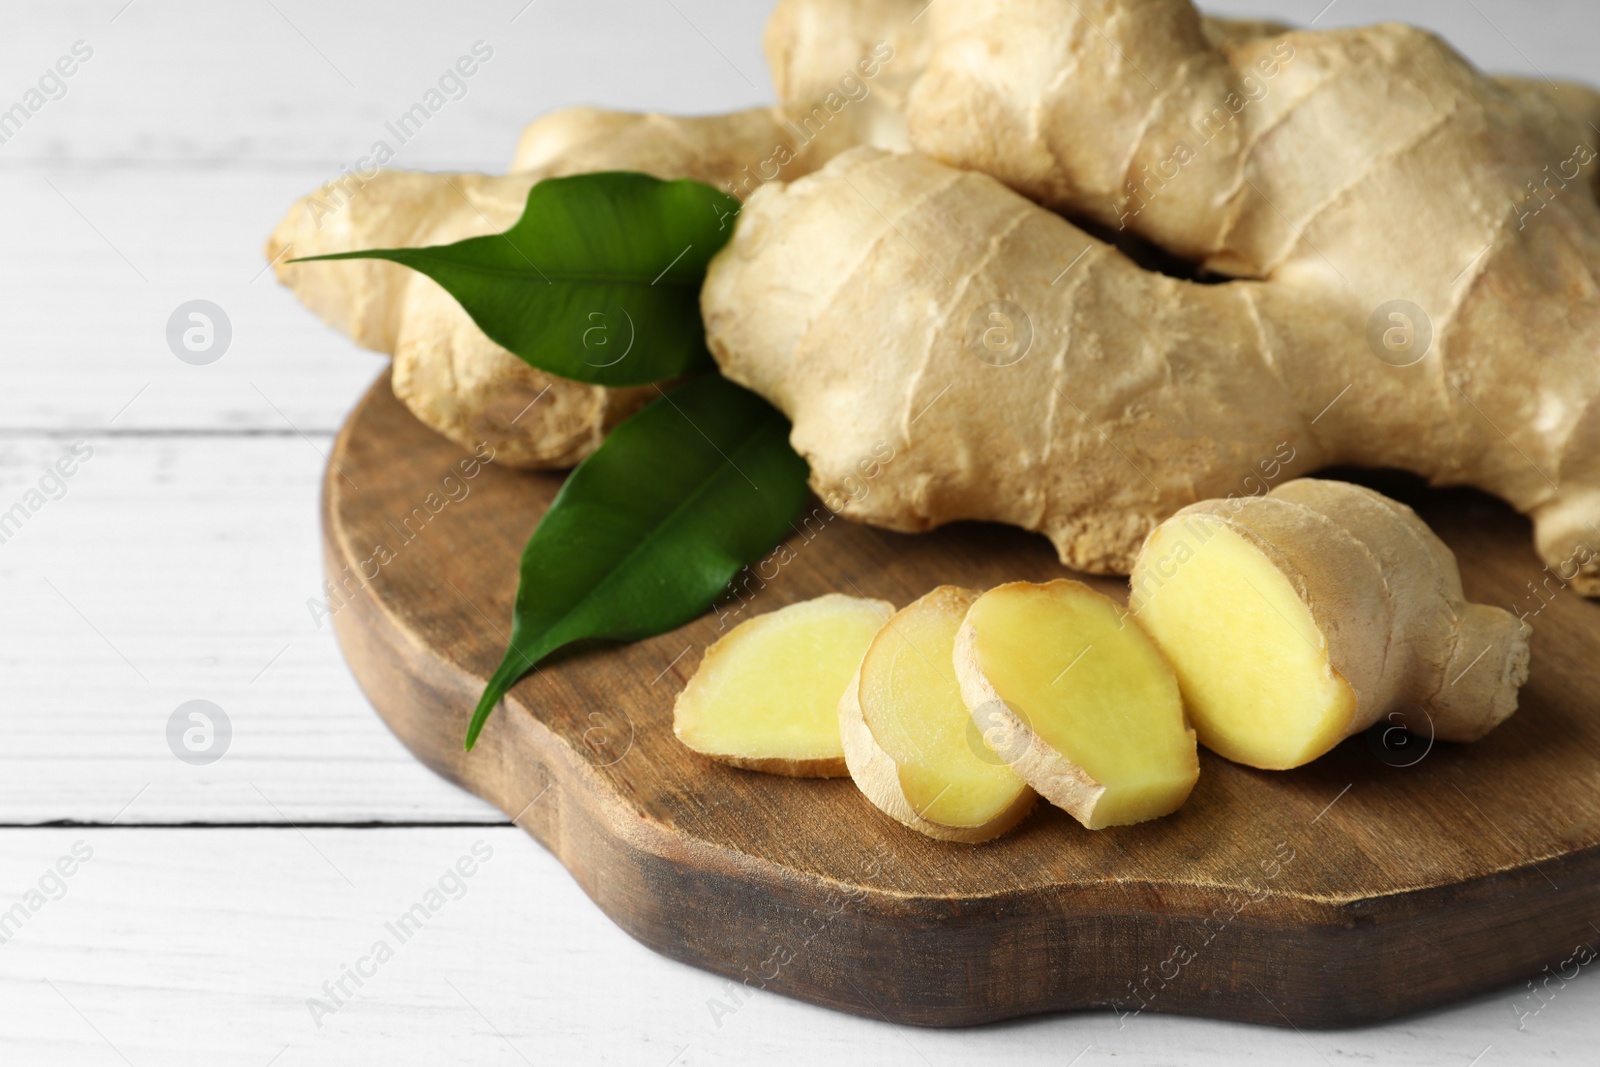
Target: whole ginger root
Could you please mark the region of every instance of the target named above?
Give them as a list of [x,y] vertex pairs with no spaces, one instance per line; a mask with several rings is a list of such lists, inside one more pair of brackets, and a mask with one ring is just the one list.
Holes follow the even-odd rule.
[[[702,179],[756,199],[704,295],[712,346],[727,372],[785,406],[821,489],[840,486],[876,440],[917,444],[849,515],[898,529],[923,529],[959,518],[992,518],[1047,532],[1071,566],[1125,572],[1144,533],[1182,505],[1330,463],[1400,467],[1496,493],[1533,518],[1538,549],[1557,576],[1590,596],[1600,593],[1600,328],[1593,265],[1600,253],[1592,131],[1600,116],[1600,95],[1583,86],[1480,75],[1432,35],[1400,25],[1298,34],[1269,22],[1200,18],[1186,0],[990,0],[929,7],[920,0],[780,0],[763,40],[784,106],[692,120],[568,108],[528,128],[511,177],[393,174],[298,204],[268,244],[269,257],[448,241],[507,228],[537,178],[615,168]],[[395,389],[424,422],[469,447],[489,439],[512,466],[568,466],[651,394],[551,379],[488,341],[442,289],[389,263],[278,264],[279,273],[319,314],[363,344],[395,353]],[[850,161],[802,178],[854,144],[908,147],[964,170],[983,172],[1136,254],[1138,263],[1055,215],[915,160]],[[1200,285],[1144,268],[1150,262],[1227,284]]]
[[[1184,505],[1247,490],[1263,471],[1300,473],[1335,464],[1411,469],[1437,484],[1470,484],[1500,496],[1533,519],[1538,552],[1560,578],[1587,595],[1600,595],[1600,213],[1594,194],[1593,91],[1483,76],[1431,34],[1401,25],[1276,35],[1273,28],[1203,23],[1187,0],[980,0],[930,8],[922,19],[926,65],[905,94],[911,156],[856,149],[788,187],[766,186],[751,198],[702,295],[711,346],[724,371],[785,409],[819,491],[839,488],[874,441],[895,441],[898,456],[844,514],[893,529],[920,530],[958,519],[994,519],[1046,532],[1070,567],[1125,574],[1145,534]],[[1068,220],[1145,245],[1213,285],[1150,270]],[[838,0],[804,0],[800,5],[851,13]]]
[[365,347],[393,354],[393,390],[421,421],[470,450],[486,441],[494,447],[497,463],[526,468],[570,467],[596,448],[608,430],[657,394],[651,387],[610,388],[563,379],[541,372],[487,338],[455,300],[430,278],[380,259],[290,264],[291,258],[371,248],[436,245],[507,230],[520,218],[530,187],[545,178],[609,170],[634,170],[665,179],[689,177],[742,195],[763,181],[799,177],[843,148],[877,136],[883,121],[879,104],[861,102],[819,127],[793,123],[778,109],[760,108],[717,116],[685,118],[574,107],[551,113],[525,128],[508,176],[379,170],[373,177],[347,176],[296,202],[269,239],[266,252],[279,278],[317,315]]

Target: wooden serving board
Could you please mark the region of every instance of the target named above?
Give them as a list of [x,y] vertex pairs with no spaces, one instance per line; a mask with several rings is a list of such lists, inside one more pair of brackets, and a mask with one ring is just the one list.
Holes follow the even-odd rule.
[[[740,618],[831,591],[858,593],[904,604],[942,582],[978,587],[1065,574],[1044,538],[975,523],[907,537],[835,520],[796,529],[790,561],[751,582],[752,596],[658,639],[560,654],[513,690],[470,755],[460,744],[470,712],[506,641],[521,547],[562,478],[485,466],[465,478],[462,450],[415,422],[381,379],[338,436],[324,488],[324,527],[328,578],[354,592],[333,601],[335,626],[354,675],[397,736],[429,767],[496,804],[556,855],[608,917],[652,949],[727,976],[726,1009],[759,988],[898,1023],[956,1026],[1073,1007],[1178,1012],[1299,1027],[1354,1024],[1409,1012],[1514,982],[1507,997],[1531,996],[1521,983],[1600,939],[1600,610],[1566,590],[1535,599],[1527,583],[1544,579],[1525,520],[1478,493],[1426,491],[1409,480],[1381,482],[1416,506],[1458,553],[1471,598],[1536,610],[1532,674],[1518,715],[1477,746],[1413,743],[1393,753],[1361,736],[1296,772],[1256,772],[1202,752],[1200,784],[1177,815],[1135,827],[1091,832],[1046,806],[1001,840],[976,847],[938,843],[901,827],[876,811],[847,780],[797,781],[726,768],[684,749],[671,733],[671,703],[709,644]],[[1117,595],[1122,581],[1087,579]]]

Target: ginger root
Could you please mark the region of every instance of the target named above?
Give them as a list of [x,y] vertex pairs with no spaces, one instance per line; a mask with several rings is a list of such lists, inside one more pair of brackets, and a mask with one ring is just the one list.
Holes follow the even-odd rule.
[[[1483,76],[1431,34],[1401,25],[1271,35],[1272,27],[1207,29],[1186,0],[979,0],[927,9],[923,43],[900,48],[927,61],[905,96],[911,146],[946,163],[855,148],[793,185],[758,189],[702,294],[712,351],[725,371],[789,413],[819,491],[837,486],[870,441],[896,441],[898,458],[849,517],[904,531],[961,519],[999,520],[1047,533],[1069,567],[1124,574],[1148,531],[1184,505],[1249,489],[1250,480],[1339,464],[1408,469],[1442,485],[1476,485],[1533,518],[1538,551],[1553,573],[1587,596],[1600,594],[1600,220],[1592,179],[1594,92]],[[1212,285],[1157,273],[999,183],[1127,243],[1131,237]],[[809,0],[849,25],[848,5]]]
[[[607,170],[632,170],[666,179],[688,177],[740,193],[768,178],[797,178],[843,148],[871,138],[881,121],[879,104],[868,102],[846,110],[816,132],[793,124],[777,108],[759,108],[719,116],[686,118],[575,107],[548,114],[523,131],[509,176],[382,171],[369,178],[349,174],[297,202],[274,231],[265,250],[279,277],[316,314],[363,346],[394,355],[393,390],[422,422],[471,451],[487,440],[497,461],[513,467],[566,467],[579,461],[597,446],[609,429],[657,394],[651,387],[610,388],[553,377],[528,364],[486,338],[456,301],[432,280],[398,265],[376,260],[289,264],[291,258],[371,248],[436,245],[506,230],[520,217],[530,187],[540,179]],[[753,178],[765,162],[772,169]]]
[[1301,479],[1283,484],[1264,497],[1209,501],[1186,508],[1151,532],[1132,575],[1132,611],[1173,663],[1201,743],[1231,760],[1266,769],[1285,769],[1306,763],[1392,713],[1403,715],[1408,730],[1447,741],[1475,741],[1514,712],[1529,666],[1528,629],[1503,609],[1465,602],[1454,555],[1409,508],[1370,490],[1337,481]]
[[862,792],[878,808],[906,826],[937,839],[975,844],[1001,835],[1022,819],[1034,805],[1036,795],[976,733],[955,679],[952,656],[956,634],[977,592],[942,585],[887,620],[872,642],[836,708],[848,771]]
[[779,0],[763,34],[763,47],[785,118],[806,131],[829,126],[834,115],[849,114],[857,125],[857,141],[897,150],[907,149],[904,114],[909,90],[926,65],[929,40],[924,24],[916,16],[926,0]]
[[962,699],[987,739],[1029,785],[1091,830],[1134,823],[1172,813],[1189,797],[1199,773],[1195,735],[1186,722],[1177,679],[1156,645],[1115,601],[1077,581],[1059,580],[1044,584],[1013,582],[988,591],[971,605],[957,635],[953,655]]
[[744,621],[708,648],[697,670],[676,699],[673,730],[680,741],[695,751],[741,768],[796,777],[841,777],[848,773],[840,738],[838,704],[870,643],[895,607],[887,602],[833,594],[797,603]]

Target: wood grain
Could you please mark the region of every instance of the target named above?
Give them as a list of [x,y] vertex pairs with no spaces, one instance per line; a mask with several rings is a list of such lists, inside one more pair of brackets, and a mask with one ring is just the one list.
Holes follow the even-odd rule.
[[[420,760],[496,804],[555,853],[596,903],[628,933],[664,953],[768,990],[895,1022],[952,1026],[1058,1009],[1105,1006],[1307,1026],[1347,1025],[1417,1010],[1532,975],[1600,937],[1589,921],[1600,901],[1600,729],[1591,709],[1600,677],[1595,637],[1600,608],[1560,591],[1535,616],[1533,673],[1518,715],[1479,746],[1433,745],[1412,767],[1389,766],[1359,737],[1305,769],[1261,773],[1203,754],[1200,785],[1180,813],[1154,823],[1093,833],[1047,809],[995,844],[957,847],[922,838],[879,815],[848,783],[789,780],[724,768],[684,749],[671,734],[671,702],[706,646],[737,618],[833,590],[906,602],[942,581],[979,587],[1064,573],[1043,539],[972,523],[921,536],[895,535],[835,520],[796,531],[792,560],[752,594],[673,633],[625,647],[591,647],[554,658],[515,689],[472,754],[460,749],[467,714],[502,650],[521,547],[560,479],[487,467],[462,481],[459,450],[412,420],[381,380],[357,408],[336,442],[323,502],[328,573],[355,573],[381,543],[394,554],[333,619],[350,665],[377,709]],[[1476,493],[1419,491],[1404,481],[1382,487],[1411,499],[1459,554],[1470,597],[1512,607],[1540,574],[1524,520]],[[425,522],[427,500],[453,475],[469,489],[450,524]],[[410,514],[413,539],[396,536]],[[1090,579],[1111,593],[1122,583]]]

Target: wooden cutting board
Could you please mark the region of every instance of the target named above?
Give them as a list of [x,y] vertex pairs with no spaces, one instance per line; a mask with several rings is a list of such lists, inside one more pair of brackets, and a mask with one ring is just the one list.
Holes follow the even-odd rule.
[[[1301,1027],[1354,1024],[1404,1013],[1501,986],[1509,1005],[1539,1006],[1525,980],[1571,971],[1600,930],[1600,607],[1561,590],[1535,597],[1528,583],[1545,579],[1524,520],[1487,497],[1388,479],[1373,484],[1412,502],[1459,554],[1469,597],[1535,611],[1532,675],[1517,716],[1474,747],[1354,737],[1313,765],[1288,773],[1256,772],[1202,752],[1200,784],[1177,815],[1140,826],[1090,832],[1048,806],[998,842],[967,847],[928,840],[880,815],[847,780],[800,781],[728,769],[682,748],[671,733],[671,704],[708,644],[741,618],[826,592],[855,592],[904,604],[942,582],[978,587],[1065,574],[1043,537],[971,523],[916,537],[831,520],[796,528],[790,561],[749,581],[750,596],[658,639],[560,654],[515,688],[470,755],[460,747],[470,710],[506,644],[520,550],[562,477],[461,464],[466,453],[413,420],[383,378],[356,408],[335,444],[323,495],[325,544],[336,630],[355,676],[392,730],[429,767],[494,803],[555,854],[610,919],[651,948],[732,979],[708,1010],[732,1010],[758,988],[897,1023],[957,1026],[1070,1007],[1178,1012]],[[1087,579],[1120,597],[1122,581]]]

